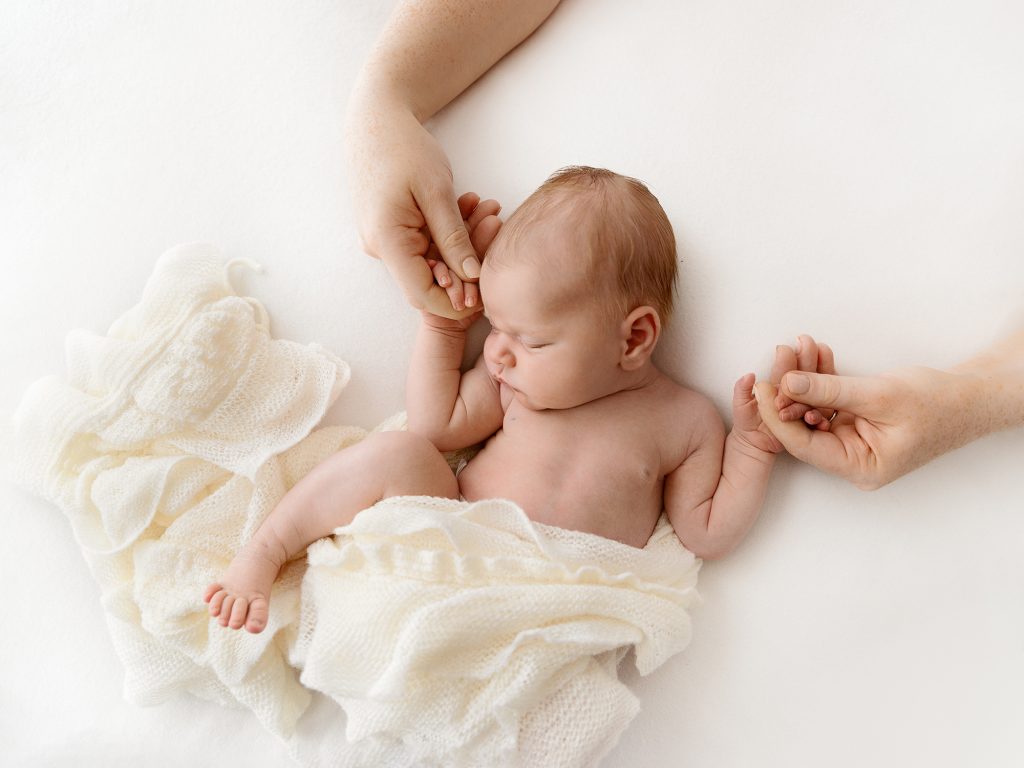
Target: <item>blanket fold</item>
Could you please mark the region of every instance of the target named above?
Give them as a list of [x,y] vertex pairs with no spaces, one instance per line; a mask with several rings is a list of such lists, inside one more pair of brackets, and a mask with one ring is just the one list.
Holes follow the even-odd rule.
[[[290,488],[321,460],[366,436],[359,427],[319,426],[349,379],[348,365],[319,346],[272,339],[267,314],[257,300],[236,295],[227,276],[232,266],[213,246],[193,244],[171,249],[160,258],[139,302],[101,335],[75,330],[67,338],[68,376],[48,376],[29,387],[14,417],[14,479],[63,509],[101,591],[111,636],[126,668],[125,693],[130,700],[152,705],[183,691],[226,705],[248,707],[268,730],[287,740],[297,761],[308,766],[585,766],[600,760],[639,709],[637,699],[618,678],[618,667],[630,651],[638,672],[647,675],[688,643],[699,561],[682,547],[664,517],[644,550],[591,535],[534,524],[517,505],[501,499],[472,503],[418,496],[382,500],[284,568],[272,591],[270,623],[260,636],[223,629],[209,617],[200,597]],[[400,415],[377,429],[402,428]]]

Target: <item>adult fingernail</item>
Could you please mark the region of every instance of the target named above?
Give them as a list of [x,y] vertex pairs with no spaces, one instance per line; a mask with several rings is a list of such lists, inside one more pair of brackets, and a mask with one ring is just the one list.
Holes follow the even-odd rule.
[[789,391],[796,394],[802,394],[808,392],[810,388],[810,380],[805,375],[789,373],[786,378],[787,382],[786,386]]
[[480,270],[481,266],[479,261],[474,257],[465,259],[462,265],[463,270],[467,277],[474,278],[478,278],[480,274]]

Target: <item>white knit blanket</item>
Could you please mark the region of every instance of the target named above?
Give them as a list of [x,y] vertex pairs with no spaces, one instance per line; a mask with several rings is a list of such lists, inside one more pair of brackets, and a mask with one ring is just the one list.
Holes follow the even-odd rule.
[[[637,699],[618,678],[619,664],[631,649],[638,672],[648,674],[687,644],[699,562],[681,546],[664,517],[643,551],[588,534],[533,524],[511,501],[467,502],[407,496],[382,501],[309,550],[308,560],[288,563],[273,589],[269,626],[259,636],[224,629],[208,617],[201,595],[294,483],[324,458],[366,436],[358,427],[317,426],[348,380],[348,366],[322,347],[271,339],[266,313],[255,299],[236,296],[228,279],[229,265],[212,246],[189,244],[162,255],[139,303],[115,322],[104,337],[77,330],[67,338],[68,378],[46,377],[29,388],[15,415],[15,479],[64,510],[101,590],[111,635],[126,668],[126,697],[151,705],[181,691],[251,710],[268,729],[287,741],[298,763],[313,766],[592,766],[610,749],[638,710]],[[377,429],[400,427],[399,418]]]

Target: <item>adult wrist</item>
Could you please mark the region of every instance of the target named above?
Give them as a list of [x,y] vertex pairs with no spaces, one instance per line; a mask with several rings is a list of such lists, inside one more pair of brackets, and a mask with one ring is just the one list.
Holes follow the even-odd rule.
[[409,114],[422,124],[428,116],[417,114],[418,107],[414,99],[399,86],[394,78],[375,73],[372,68],[367,67],[357,78],[350,93],[347,111],[350,121],[356,118],[400,112]]
[[989,432],[1015,427],[1024,426],[1024,331],[1019,331],[1002,339],[981,353],[950,370],[960,380],[970,402],[980,403]]

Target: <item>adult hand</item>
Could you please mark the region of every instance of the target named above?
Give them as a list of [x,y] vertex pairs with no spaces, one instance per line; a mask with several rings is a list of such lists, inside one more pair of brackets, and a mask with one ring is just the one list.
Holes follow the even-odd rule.
[[[503,224],[497,216],[501,206],[494,200],[480,201],[479,196],[471,192],[460,196],[458,203],[459,210],[474,250],[482,258]],[[482,312],[482,304],[477,286],[470,283],[465,283],[455,274],[451,272],[442,258],[436,243],[430,242],[425,258],[438,285],[446,290],[453,309],[461,313],[465,308],[477,313],[466,317],[464,312],[459,318],[450,318],[460,324]],[[426,308],[423,313],[449,319],[446,315],[437,315]]]
[[[464,221],[470,214],[455,199],[450,166],[442,149],[411,112],[398,106],[388,107],[379,100],[351,111],[348,136],[349,168],[358,225],[364,251],[382,260],[413,306],[447,317],[464,317],[479,306],[479,294],[473,281],[477,280],[484,248],[477,252]],[[435,273],[424,259],[433,242],[452,279],[448,286],[435,282]],[[478,241],[488,244],[497,230],[497,219],[480,223]],[[500,208],[489,200],[486,215],[494,216]]]
[[[756,384],[760,416],[774,435],[794,457],[849,480],[862,489],[876,489],[945,453],[990,432],[1024,423],[1024,333],[1019,333],[950,372],[923,367],[904,368],[877,376],[853,377],[793,371],[782,377],[778,392],[769,381]],[[829,430],[811,429],[791,415],[782,416],[776,396],[780,393],[798,404],[838,410]]]

